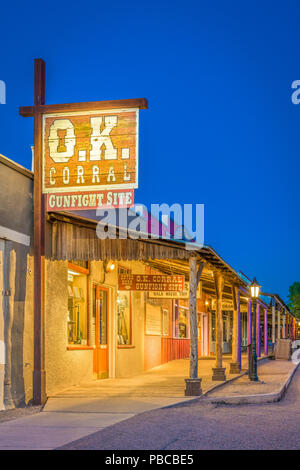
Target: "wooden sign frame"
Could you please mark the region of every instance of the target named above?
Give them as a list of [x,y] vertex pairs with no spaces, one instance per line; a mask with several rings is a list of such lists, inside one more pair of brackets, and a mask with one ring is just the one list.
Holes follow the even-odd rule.
[[[61,113],[44,113],[42,117],[43,121],[42,126],[43,139],[42,146],[42,191],[44,194],[53,193],[93,191],[109,190],[134,189],[138,188],[138,177],[139,137],[139,107],[127,107],[125,108],[98,109],[83,111],[73,111]],[[90,155],[90,150],[83,150],[86,153],[85,160],[80,161],[79,158],[74,163],[74,154],[81,152],[73,149],[78,146],[77,140],[81,139],[87,141],[89,137],[79,137],[73,136],[71,141],[75,141],[72,148],[74,153],[72,157],[67,157],[70,161],[52,162],[52,167],[55,171],[71,166],[75,168],[75,165],[84,169],[93,167],[94,166],[115,168],[116,163],[120,167],[123,163],[123,170],[128,178],[134,173],[135,177],[134,181],[110,183],[101,181],[103,177],[100,172],[98,176],[99,182],[95,184],[90,183],[71,186],[62,184],[51,186],[46,180],[46,168],[51,157],[49,149],[46,150],[46,143],[50,142],[49,131],[46,121],[55,118],[62,121],[71,121],[75,129],[76,125],[72,119],[77,120],[79,119],[86,120],[85,126],[89,127],[88,119],[102,118],[103,116],[120,118],[126,120],[125,114],[130,115],[135,114],[135,134],[122,135],[123,140],[130,139],[130,135],[135,137],[134,154],[134,172],[127,170],[128,163],[132,165],[132,160],[129,156],[121,160],[119,156],[115,159],[103,159],[95,160],[87,159],[87,155]],[[118,126],[117,123],[107,137],[110,141],[120,136],[111,135]],[[83,176],[86,178],[92,179],[92,173]],[[89,138],[91,144],[91,135]],[[116,116],[113,116],[115,112]]]

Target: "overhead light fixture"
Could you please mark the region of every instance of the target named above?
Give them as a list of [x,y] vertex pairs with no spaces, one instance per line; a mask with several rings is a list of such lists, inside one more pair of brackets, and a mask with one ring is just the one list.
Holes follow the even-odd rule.
[[81,274],[77,272],[70,269],[68,269],[68,274],[79,276]]
[[112,272],[115,268],[115,263],[113,261],[109,261],[104,264],[105,272]]

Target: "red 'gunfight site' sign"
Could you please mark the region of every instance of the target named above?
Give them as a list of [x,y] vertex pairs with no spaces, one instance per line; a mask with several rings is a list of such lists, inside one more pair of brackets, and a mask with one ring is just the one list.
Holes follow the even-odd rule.
[[103,209],[123,208],[132,207],[134,204],[134,190],[120,190],[118,191],[96,191],[72,193],[61,193],[47,194],[47,211],[58,211],[81,210],[94,210],[98,208]]

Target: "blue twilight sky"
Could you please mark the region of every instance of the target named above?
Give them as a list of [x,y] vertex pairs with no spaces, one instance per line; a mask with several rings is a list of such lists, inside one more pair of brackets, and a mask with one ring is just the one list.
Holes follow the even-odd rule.
[[300,4],[295,1],[190,1],[166,0],[76,2],[66,0],[59,2],[4,2],[1,7],[0,79],[7,84],[7,105],[0,105],[0,152],[30,169],[33,138],[33,119],[18,116],[18,107],[33,104],[33,59],[40,56],[47,62],[46,103],[55,103],[145,97],[149,100],[149,109],[140,112],[140,187],[136,192],[136,201],[146,203],[205,203],[205,242],[215,248],[235,269],[244,271],[250,277],[256,276],[265,291],[277,292],[285,299],[290,284],[299,279],[299,235],[300,107],[291,103],[291,82],[300,78]]

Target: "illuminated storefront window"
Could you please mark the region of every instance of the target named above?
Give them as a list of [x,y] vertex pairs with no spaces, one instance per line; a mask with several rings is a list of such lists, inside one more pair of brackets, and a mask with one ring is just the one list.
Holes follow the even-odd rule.
[[197,313],[197,320],[198,336],[198,340],[201,341],[203,340],[202,330],[201,313]]
[[212,311],[211,314],[211,341],[214,342],[216,341],[216,316],[214,311]]
[[188,309],[183,307],[179,307],[179,324],[178,322],[179,330],[179,338],[188,338]]
[[169,336],[169,310],[164,308],[162,310],[162,335],[165,336]]
[[119,291],[117,298],[117,335],[118,345],[131,345],[131,293],[126,291]]
[[71,270],[69,267],[68,274],[68,314],[67,325],[68,343],[75,345],[87,345],[87,275],[78,271],[73,266]]

